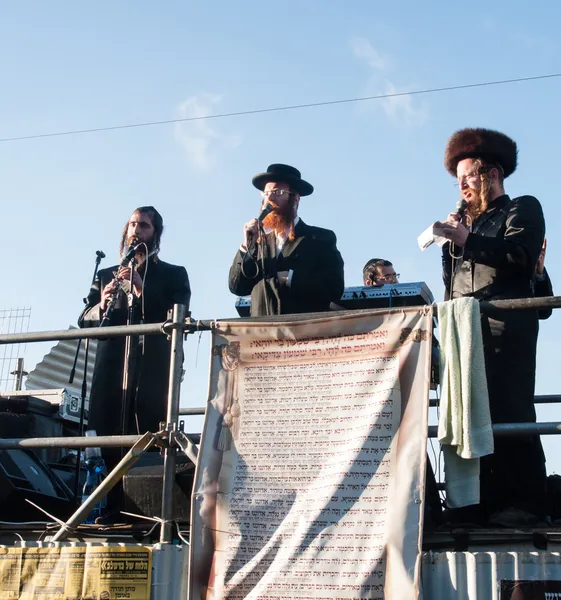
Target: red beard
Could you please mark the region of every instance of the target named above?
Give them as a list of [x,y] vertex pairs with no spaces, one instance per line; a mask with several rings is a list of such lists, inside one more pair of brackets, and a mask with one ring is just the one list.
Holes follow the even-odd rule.
[[296,217],[296,198],[290,198],[286,204],[282,207],[272,201],[268,201],[274,208],[273,212],[268,214],[263,221],[263,225],[265,229],[273,230],[276,233],[284,233],[289,232],[289,238],[293,240],[294,232],[294,221]]

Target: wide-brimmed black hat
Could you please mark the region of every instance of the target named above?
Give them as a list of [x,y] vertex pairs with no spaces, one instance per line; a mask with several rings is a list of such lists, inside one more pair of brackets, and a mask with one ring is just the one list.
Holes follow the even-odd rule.
[[465,128],[453,134],[448,141],[445,152],[445,167],[451,175],[456,176],[458,163],[466,158],[481,159],[485,162],[492,165],[500,165],[505,178],[512,174],[517,166],[517,145],[511,138],[497,131],[481,128]]
[[306,196],[312,194],[314,190],[313,185],[302,179],[300,171],[291,166],[283,164],[270,164],[265,173],[260,173],[253,177],[252,182],[257,189],[263,191],[268,182],[286,183],[301,196]]

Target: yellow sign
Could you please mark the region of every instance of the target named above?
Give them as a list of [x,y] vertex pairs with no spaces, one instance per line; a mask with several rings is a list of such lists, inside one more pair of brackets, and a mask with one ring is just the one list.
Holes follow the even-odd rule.
[[150,600],[152,557],[150,548],[142,546],[119,547],[90,546],[84,547],[32,548],[0,548],[0,600]]

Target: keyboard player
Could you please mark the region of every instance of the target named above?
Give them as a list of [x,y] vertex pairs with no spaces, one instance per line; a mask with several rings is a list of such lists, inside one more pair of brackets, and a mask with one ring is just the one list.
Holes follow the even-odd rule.
[[395,272],[393,265],[390,261],[378,258],[373,258],[367,262],[363,268],[363,281],[365,286],[379,287],[385,284],[395,284],[399,283],[399,274]]

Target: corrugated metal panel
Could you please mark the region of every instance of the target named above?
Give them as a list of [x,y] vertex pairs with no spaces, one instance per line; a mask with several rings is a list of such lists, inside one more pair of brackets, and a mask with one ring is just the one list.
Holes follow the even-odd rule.
[[[68,381],[72,367],[76,350],[77,340],[63,340],[54,345],[51,349],[29,374],[25,384],[27,390],[40,390],[65,388],[71,396],[80,397],[84,367],[85,345],[84,340],[82,340],[74,382],[70,385]],[[88,396],[91,388],[91,382],[93,374],[97,344],[97,340],[91,338],[89,346],[87,381]],[[73,326],[68,329],[75,329]]]
[[445,552],[441,553],[427,552],[422,555],[421,590],[423,600],[500,600],[500,580],[561,581],[561,553],[544,551],[526,552],[522,551],[502,552],[481,552]]
[[[152,547],[152,569],[151,600],[183,600],[187,599],[188,567],[188,561],[189,551],[187,547],[175,545],[161,544],[156,544]],[[23,542],[17,547],[39,547],[48,548],[55,547],[108,546],[112,547],[125,546],[131,547],[136,545],[143,546],[143,544],[125,543],[102,543],[48,542]],[[0,549],[11,548],[8,546],[0,546]]]
[[151,600],[184,600],[187,598],[188,578],[188,565],[189,551],[188,547],[162,544],[154,545],[153,558],[152,582],[151,586],[152,592]]

